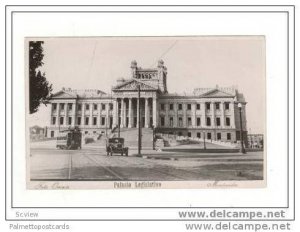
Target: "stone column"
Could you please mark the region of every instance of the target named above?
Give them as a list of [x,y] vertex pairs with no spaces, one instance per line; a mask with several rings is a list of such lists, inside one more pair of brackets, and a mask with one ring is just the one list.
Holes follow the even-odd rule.
[[211,102],[211,113],[212,111],[211,116],[211,125],[213,129],[215,126],[215,102]]
[[192,104],[191,107],[191,111],[192,123],[192,127],[195,128],[196,126],[196,103],[190,103]]
[[204,101],[203,104],[202,102],[200,106],[201,116],[201,127],[207,127],[206,122],[206,105]]
[[153,123],[154,127],[157,127],[157,99],[155,98],[153,98],[153,111],[152,109],[153,113]]
[[124,108],[125,104],[124,99],[123,97],[121,100],[121,112],[120,116],[121,116],[120,128],[123,128],[124,126],[124,121],[125,111],[124,113],[125,109],[124,111],[125,106]]
[[182,107],[183,117],[183,126],[184,128],[187,127],[187,116],[186,103],[182,103]]
[[220,117],[221,125],[220,123],[221,128],[224,128],[225,122],[225,111],[224,102],[221,102],[220,104],[221,118]]
[[132,115],[132,98],[129,98],[129,110],[128,115],[129,117],[128,128],[132,128],[132,124],[133,120]]
[[109,128],[109,103],[106,103],[106,109],[105,124],[106,128]]
[[65,108],[64,109],[65,113],[64,118],[64,126],[68,126],[68,103],[65,103]]
[[173,109],[174,113],[173,122],[173,127],[178,127],[178,117],[177,110],[178,106],[176,102],[173,102]]
[[57,110],[56,114],[57,112],[56,116],[57,114],[56,119],[56,126],[59,127],[60,119],[60,103],[57,103]]
[[145,98],[145,127],[148,128],[149,128],[149,101],[148,103],[149,99],[147,98]]
[[89,115],[89,126],[92,126],[93,124],[93,105],[91,102],[89,105],[89,112],[90,110]]
[[77,106],[76,102],[72,104],[72,127],[75,127],[76,115],[77,110]]
[[101,125],[101,103],[98,103],[97,106],[97,114],[98,112],[97,119],[97,126],[100,127]]
[[235,107],[234,102],[231,102],[229,107],[230,109],[229,108],[230,114],[230,126],[231,128],[235,128],[235,120],[234,107],[234,105]]
[[117,99],[115,99],[113,109],[113,113],[114,117],[113,118],[113,127],[116,127],[118,124],[118,103]]
[[82,103],[81,108],[82,112],[81,121],[81,125],[84,126],[85,124],[85,103]]

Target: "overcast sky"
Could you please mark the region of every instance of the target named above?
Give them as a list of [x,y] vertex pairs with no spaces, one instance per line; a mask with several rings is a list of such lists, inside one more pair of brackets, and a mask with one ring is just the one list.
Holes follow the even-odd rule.
[[[156,67],[158,59],[163,59],[168,70],[167,85],[169,92],[190,93],[196,88],[214,87],[218,85],[222,87],[237,86],[239,91],[243,93],[247,102],[247,114],[248,132],[253,133],[263,133],[264,124],[265,78],[265,46],[263,37],[246,36],[230,37],[208,37],[151,37],[112,38],[108,37],[74,38],[50,38],[44,39],[44,64],[43,69],[49,82],[53,84],[54,93],[58,91],[63,87],[75,89],[99,89],[110,94],[111,86],[116,84],[116,80],[121,77],[130,78],[130,64],[132,60],[136,60],[139,66],[145,68]],[[35,125],[46,126],[50,121],[49,107],[41,106],[38,112],[29,117],[29,125]]]

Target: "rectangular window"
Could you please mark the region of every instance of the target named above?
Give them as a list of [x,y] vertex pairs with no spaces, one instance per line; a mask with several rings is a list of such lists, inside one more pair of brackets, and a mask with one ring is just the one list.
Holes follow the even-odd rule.
[[188,126],[192,126],[192,121],[191,117],[188,117]]
[[226,126],[230,126],[230,118],[228,117],[226,117]]
[[200,126],[201,124],[201,118],[199,117],[197,117],[197,126]]
[[77,124],[80,125],[81,125],[81,117],[78,117],[77,120]]
[[182,117],[179,117],[178,120],[179,123],[179,127],[182,127],[183,126]]
[[200,104],[197,104],[196,107],[197,110],[200,110]]
[[182,110],[182,104],[178,104],[178,110]]
[[85,125],[89,125],[89,117],[86,117],[85,120]]
[[210,103],[208,101],[206,104],[205,102],[206,108],[206,110],[210,110]]
[[85,104],[85,109],[88,110],[89,110],[89,104]]
[[173,127],[173,117],[170,117],[169,119],[170,127]]
[[63,110],[64,110],[64,105],[66,104],[62,103],[60,105],[60,109]]
[[217,140],[221,140],[221,133],[217,133]]
[[227,140],[231,140],[231,133],[227,133]]
[[191,104],[187,104],[187,110],[191,110]]
[[63,125],[64,123],[64,117],[60,117],[60,125]]
[[52,117],[52,125],[55,125],[56,123],[56,117]]
[[178,132],[178,136],[182,136],[182,132]]
[[220,103],[218,102],[214,104],[216,105],[215,106],[216,110],[220,110]]
[[77,108],[78,106],[78,111],[81,111],[82,109],[82,104],[78,104]]
[[72,123],[72,117],[68,117],[68,125],[71,125]]
[[191,132],[188,132],[188,137],[191,137]]
[[164,126],[165,124],[165,118],[163,117],[161,117],[161,126]]
[[173,104],[170,104],[169,106],[170,110],[173,110]]
[[101,117],[101,124],[102,126],[105,125],[105,117]]
[[211,119],[212,118],[208,117],[206,119],[206,124],[207,126],[211,126]]
[[229,110],[229,106],[230,107],[228,102],[225,102],[225,110]]
[[54,136],[54,131],[49,132],[52,134],[50,135],[52,139]]
[[216,125],[219,126],[220,126],[220,117],[216,117]]
[[201,133],[199,132],[197,132],[197,138],[201,138]]
[[113,110],[113,104],[111,103],[108,105],[110,106],[110,110]]
[[72,110],[73,103],[72,105],[72,103],[68,103],[68,110]]
[[105,110],[106,109],[106,105],[105,104],[101,104],[102,108],[102,110]]
[[211,139],[211,133],[207,133],[207,139]]
[[93,117],[93,125],[97,125],[97,117]]
[[52,103],[53,110],[56,110],[57,108],[57,104],[56,103]]
[[94,111],[95,109],[96,111],[98,107],[97,104],[93,104]]
[[164,108],[164,104],[161,104],[161,110],[164,110],[165,106]]

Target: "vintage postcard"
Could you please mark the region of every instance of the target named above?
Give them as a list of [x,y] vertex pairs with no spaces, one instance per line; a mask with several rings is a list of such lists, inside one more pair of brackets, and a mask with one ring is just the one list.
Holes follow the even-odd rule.
[[266,172],[265,168],[266,154],[265,140],[266,112],[265,98],[266,93],[265,72],[265,36],[183,36],[181,37],[39,37],[25,38],[25,77],[27,81],[26,89],[27,183],[27,189],[65,189],[182,188],[256,188],[266,186]]

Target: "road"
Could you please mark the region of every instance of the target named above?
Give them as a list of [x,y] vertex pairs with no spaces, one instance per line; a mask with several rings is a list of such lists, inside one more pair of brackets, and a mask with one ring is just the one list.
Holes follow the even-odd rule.
[[[262,152],[248,153],[247,155],[233,154],[203,154],[195,157],[195,154],[189,158],[190,153],[186,152],[182,152],[175,154],[180,159],[174,160],[165,158],[175,155],[164,152],[159,153],[152,151],[143,151],[143,153],[149,153],[148,158],[136,157],[132,155],[137,151],[132,151],[128,157],[118,155],[114,156],[106,156],[106,151],[102,148],[84,148],[81,150],[59,150],[48,147],[40,148],[36,147],[32,147],[30,153],[30,176],[31,180],[85,180],[114,181],[163,181],[204,180],[261,180],[263,177],[263,157]],[[163,159],[159,158],[160,154]]]

